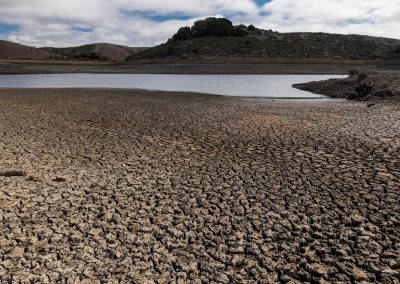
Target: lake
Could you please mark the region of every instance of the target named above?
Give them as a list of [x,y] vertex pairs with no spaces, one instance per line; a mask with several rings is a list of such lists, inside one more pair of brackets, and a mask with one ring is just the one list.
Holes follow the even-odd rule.
[[153,74],[34,74],[30,75],[0,75],[0,88],[111,88],[134,89],[141,89],[167,91],[195,92],[219,95],[251,97],[278,98],[324,98],[322,96],[299,90],[292,88],[292,84],[301,83],[332,78],[344,78],[340,75],[187,75]]

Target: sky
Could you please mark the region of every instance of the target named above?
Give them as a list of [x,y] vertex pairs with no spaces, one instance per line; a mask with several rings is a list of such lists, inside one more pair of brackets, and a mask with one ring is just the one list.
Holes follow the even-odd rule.
[[349,34],[362,34],[395,38],[400,39],[400,0],[171,0],[31,0],[0,0],[0,38],[33,46],[73,46],[97,42],[105,42],[133,46],[151,46],[164,42],[174,34],[180,26],[190,26],[197,20],[212,16],[229,18],[234,24],[253,24],[258,27],[283,32],[323,32]]

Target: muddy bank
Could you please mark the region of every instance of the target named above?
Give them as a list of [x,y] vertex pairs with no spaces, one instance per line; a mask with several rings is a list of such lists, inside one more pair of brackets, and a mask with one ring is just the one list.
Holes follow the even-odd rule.
[[11,61],[0,61],[0,74],[40,74],[44,73],[48,74],[65,73],[114,73],[137,74],[337,74],[347,74],[348,70],[356,68],[365,72],[380,70],[391,72],[399,72],[400,68],[398,65],[388,65],[384,62],[376,61],[348,60],[323,60],[314,59],[306,60],[284,59],[275,59],[237,58],[231,59],[227,58],[225,59],[180,60],[148,60],[146,61],[113,63],[105,62],[92,62],[28,61],[17,60]]
[[112,90],[0,90],[0,282],[81,283],[294,283],[302,282],[321,283],[331,282],[344,283],[397,283],[400,276],[400,192],[400,105],[382,103],[367,109],[367,103],[337,100],[309,101],[255,101],[206,95]]
[[400,100],[400,74],[393,73],[361,72],[355,70],[350,72],[350,76],[343,79],[332,79],[328,80],[311,82],[302,84],[296,84],[292,86],[301,90],[308,91],[313,93],[325,95],[334,98],[345,98],[351,100],[378,100],[385,99]]

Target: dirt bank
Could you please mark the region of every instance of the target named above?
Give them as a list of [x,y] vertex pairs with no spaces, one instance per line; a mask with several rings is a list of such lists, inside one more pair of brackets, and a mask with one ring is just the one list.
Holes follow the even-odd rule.
[[103,62],[83,62],[41,61],[28,61],[14,60],[0,61],[0,74],[30,74],[53,73],[115,73],[138,74],[347,74],[349,70],[356,68],[365,72],[380,70],[387,72],[399,72],[400,68],[398,64],[389,64],[378,61],[356,60],[337,60],[311,59],[307,60],[293,59],[276,59],[272,58],[268,59],[246,58],[227,58],[221,59],[181,60],[177,59],[173,60],[145,60],[134,62],[111,63]]
[[333,79],[321,81],[310,82],[302,84],[296,84],[292,87],[318,94],[320,94],[335,98],[346,98],[352,100],[374,100],[389,99],[400,100],[400,74],[392,73],[363,72],[353,71],[350,77],[343,79]]

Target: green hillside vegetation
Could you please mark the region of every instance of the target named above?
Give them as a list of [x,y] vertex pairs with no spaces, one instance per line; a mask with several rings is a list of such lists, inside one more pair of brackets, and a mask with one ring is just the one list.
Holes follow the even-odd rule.
[[227,19],[208,18],[197,22],[191,27],[180,28],[177,32],[168,42],[127,57],[128,60],[147,59],[180,58],[254,57],[289,58],[318,58],[364,60],[400,58],[400,41],[395,39],[383,38],[359,35],[346,35],[322,33],[281,33],[256,28],[252,25],[247,27],[243,25],[235,26]]
[[108,60],[105,57],[101,58],[100,55],[95,52],[94,53],[95,45],[93,44],[88,44],[90,45],[86,45],[78,47],[58,48],[44,48],[42,49],[47,51],[51,54],[53,59],[66,59],[87,60],[101,60],[99,59]]
[[172,41],[177,42],[188,40],[195,38],[208,37],[208,36],[215,37],[242,37],[247,35],[247,27],[243,25],[241,26],[234,26],[230,20],[223,18],[206,18],[208,19],[198,21],[194,23],[193,27],[186,27],[180,28],[176,34],[172,37]]

